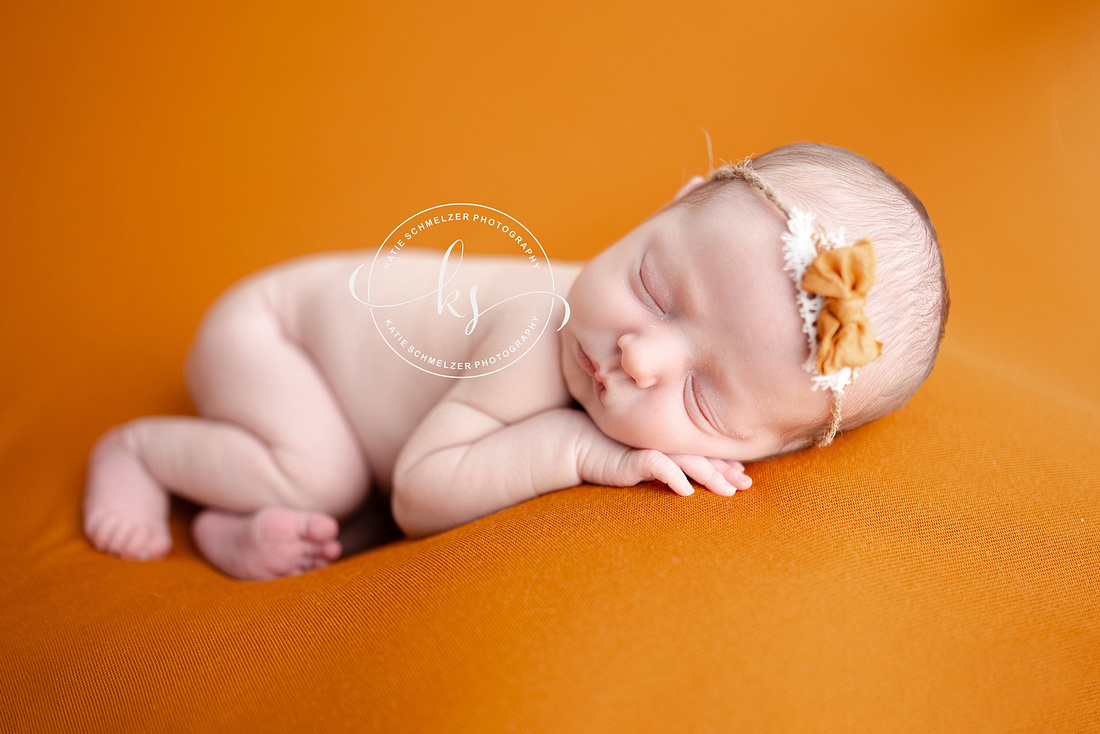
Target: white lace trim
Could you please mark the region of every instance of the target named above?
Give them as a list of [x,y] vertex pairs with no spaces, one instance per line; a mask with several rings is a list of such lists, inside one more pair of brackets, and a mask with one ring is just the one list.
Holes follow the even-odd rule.
[[844,390],[856,377],[859,371],[846,366],[828,375],[819,374],[816,365],[818,347],[817,328],[817,319],[825,301],[825,297],[802,290],[801,285],[805,272],[820,251],[849,246],[845,239],[843,226],[836,232],[827,231],[813,226],[814,215],[791,206],[791,216],[787,221],[788,232],[781,235],[783,241],[784,267],[795,286],[797,292],[796,301],[803,320],[803,331],[806,335],[809,348],[809,356],[803,366],[812,376],[814,390],[827,389],[838,395],[843,395]]

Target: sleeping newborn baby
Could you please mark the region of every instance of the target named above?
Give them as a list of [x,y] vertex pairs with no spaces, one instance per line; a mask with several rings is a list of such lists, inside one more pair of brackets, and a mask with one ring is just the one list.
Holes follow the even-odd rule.
[[[359,251],[306,256],[259,271],[226,291],[205,316],[185,362],[186,385],[200,416],[146,416],[113,428],[98,440],[90,456],[84,510],[84,531],[95,547],[127,559],[162,559],[172,546],[168,522],[170,492],[204,506],[191,525],[195,543],[210,563],[236,579],[269,579],[321,568],[341,556],[340,527],[374,490],[388,496],[396,523],[410,538],[439,532],[538,496],[585,482],[617,487],[657,479],[682,496],[693,493],[692,481],[723,497],[751,486],[743,464],[830,442],[839,430],[853,428],[902,407],[929,374],[938,350],[950,301],[936,234],[923,206],[905,186],[865,159],[841,148],[798,143],[688,181],[668,204],[587,263],[555,262],[554,271],[567,302],[555,298],[548,331],[518,362],[477,379],[448,379],[413,368],[375,334],[368,311],[348,291],[349,276],[372,254]],[[461,264],[480,280],[539,290],[525,258],[467,257]],[[426,273],[440,272],[440,250],[410,250],[402,256]],[[462,365],[492,333],[489,324],[478,339],[456,340],[447,347]],[[437,301],[414,304],[413,324],[438,319]],[[500,309],[523,308],[517,300],[500,303]]]

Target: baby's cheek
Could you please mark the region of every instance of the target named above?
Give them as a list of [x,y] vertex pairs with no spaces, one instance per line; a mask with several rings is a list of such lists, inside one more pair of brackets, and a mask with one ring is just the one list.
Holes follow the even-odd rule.
[[621,440],[618,436],[619,432],[617,422],[607,412],[602,406],[596,405],[594,410],[582,403],[581,406],[592,420],[595,425],[606,435],[617,440]]
[[649,427],[639,420],[635,420],[615,415],[604,415],[592,417],[597,426],[604,434],[623,444],[634,447],[652,448],[647,437]]
[[624,417],[608,423],[607,427],[597,424],[603,432],[623,444],[637,448],[653,449],[666,453],[682,453],[691,454],[698,453],[698,437],[690,426],[686,426],[672,417],[666,416],[656,412],[647,412],[634,416]]

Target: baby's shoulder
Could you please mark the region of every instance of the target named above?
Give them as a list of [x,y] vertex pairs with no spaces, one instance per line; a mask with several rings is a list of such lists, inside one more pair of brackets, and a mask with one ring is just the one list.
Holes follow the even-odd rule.
[[[512,424],[547,410],[569,405],[571,401],[561,370],[561,351],[559,335],[556,330],[561,321],[563,310],[560,306],[555,306],[546,325],[538,335],[535,343],[513,362],[491,373],[460,380],[449,392],[448,398],[466,403],[506,424]],[[497,326],[489,328],[480,344],[501,343],[498,331],[504,327]],[[475,347],[473,353],[484,357],[479,347]]]
[[[439,395],[464,402],[508,424],[548,409],[568,405],[571,400],[561,374],[559,333],[566,311],[564,298],[549,296],[544,291],[565,292],[568,283],[550,284],[541,274],[531,272],[524,259],[513,256],[463,256],[460,271],[454,262],[446,269],[442,251],[426,248],[406,248],[400,255],[404,273],[416,285],[404,289],[418,297],[445,282],[439,297],[418,298],[401,309],[401,336],[415,347],[472,366]],[[375,262],[376,251],[352,250],[310,254],[286,260],[265,270],[276,278],[290,331],[308,342],[312,352],[333,362],[342,349],[355,352],[345,360],[355,365],[391,366],[384,374],[397,379],[403,376],[448,382],[448,377],[429,376],[397,358],[388,346],[380,349],[378,340],[354,338],[377,330],[370,322],[371,310],[351,296],[348,283],[359,270],[353,291],[362,297],[367,293],[365,275]],[[462,334],[475,310],[481,311],[469,335]]]

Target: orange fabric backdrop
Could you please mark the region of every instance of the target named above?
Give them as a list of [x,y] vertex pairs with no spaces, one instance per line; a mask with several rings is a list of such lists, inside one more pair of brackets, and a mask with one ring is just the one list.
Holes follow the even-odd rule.
[[[558,4],[416,7],[363,3],[5,4],[0,8],[0,673],[0,731],[129,731],[237,728],[354,730],[687,731],[1100,730],[1100,302],[1092,286],[1100,256],[1092,214],[1100,194],[1100,12],[1095,2],[845,2]],[[204,310],[223,288],[254,269],[301,253],[372,246],[411,213],[449,200],[482,202],[518,217],[556,258],[588,258],[649,214],[709,163],[701,126],[711,133],[716,158],[734,159],[796,140],[826,141],[862,152],[908,183],[922,197],[941,233],[954,304],[940,363],[912,405],[828,448],[752,467],[756,487],[727,501],[702,491],[685,500],[651,485],[629,490],[587,487],[554,494],[436,537],[384,547],[303,577],[254,586],[231,582],[205,566],[186,538],[186,511],[172,515],[177,547],[163,563],[126,563],[94,552],[81,537],[79,507],[88,448],[106,428],[139,415],[191,412],[181,377],[184,351]]]

